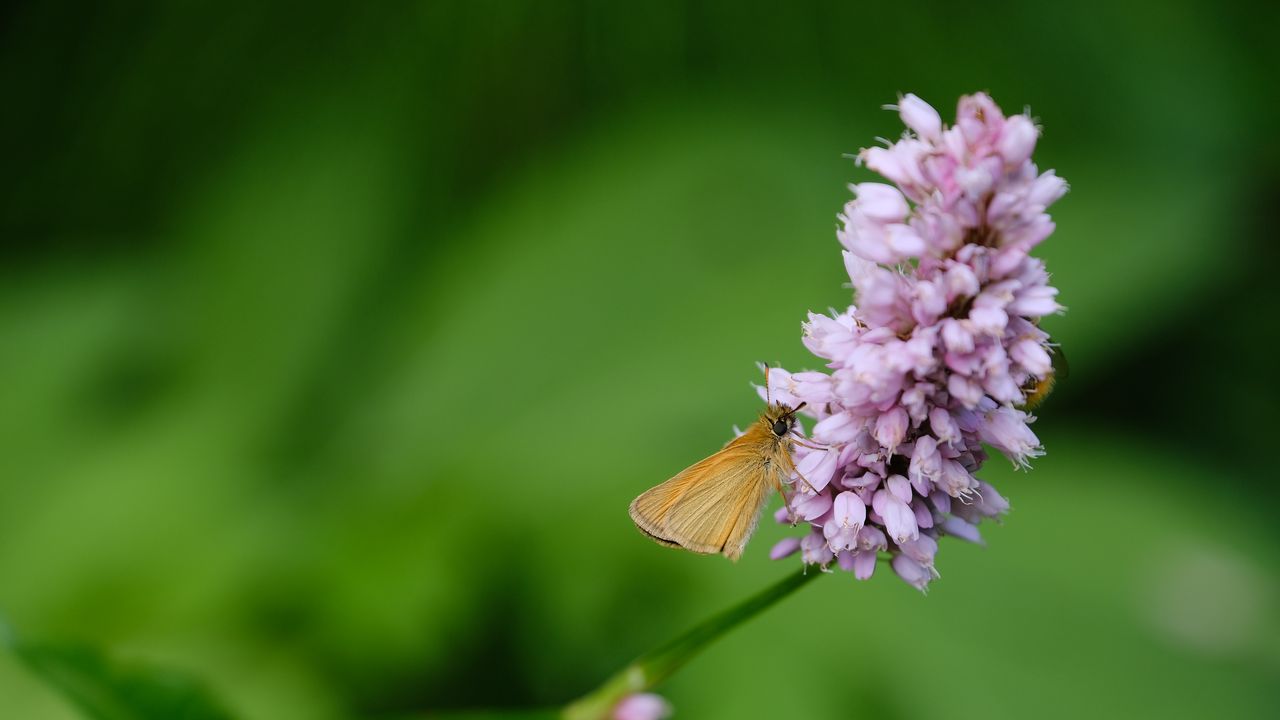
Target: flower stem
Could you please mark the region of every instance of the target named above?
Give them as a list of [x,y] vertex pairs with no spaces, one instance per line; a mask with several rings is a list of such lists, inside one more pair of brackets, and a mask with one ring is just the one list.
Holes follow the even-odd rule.
[[802,571],[787,577],[735,606],[712,617],[666,644],[639,657],[592,692],[567,705],[562,716],[565,720],[607,720],[613,707],[627,695],[652,689],[671,675],[689,660],[723,634],[758,614],[802,586],[821,573],[816,571]]

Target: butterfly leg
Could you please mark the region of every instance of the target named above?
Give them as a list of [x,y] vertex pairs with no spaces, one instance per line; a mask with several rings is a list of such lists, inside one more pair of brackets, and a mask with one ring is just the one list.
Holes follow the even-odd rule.
[[807,490],[815,495],[818,492],[798,470],[795,464],[791,459],[789,453],[783,453],[781,457],[789,474],[795,474],[798,479],[802,482]]
[[780,468],[771,473],[770,478],[770,484],[778,493],[782,499],[788,515],[788,518],[794,527],[795,521],[795,513],[791,505],[785,489],[785,485],[782,478],[782,471]]
[[791,441],[796,444],[809,449],[820,450],[828,450],[832,449],[831,446],[822,446],[811,444],[805,442],[797,436],[792,436]]

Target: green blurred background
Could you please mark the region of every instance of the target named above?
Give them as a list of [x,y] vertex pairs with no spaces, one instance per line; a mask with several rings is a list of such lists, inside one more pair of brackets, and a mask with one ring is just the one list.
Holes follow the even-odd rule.
[[[944,542],[938,580],[926,598],[884,572],[862,585],[843,574],[822,579],[705,653],[662,689],[682,718],[1273,717],[1280,698],[1280,545],[1276,531],[1276,318],[1274,213],[1280,190],[1275,87],[1277,6],[1178,2],[1070,4],[472,2],[468,3],[189,3],[14,4],[1,11],[0,219],[0,613],[19,637],[90,647],[114,662],[152,664],[197,676],[234,715],[249,719],[377,717],[461,709],[553,705],[587,690],[638,653],[795,569],[766,557],[784,530],[766,522],[740,564],[661,549],[637,535],[624,511],[631,497],[715,448],[757,411],[755,361],[815,367],[799,341],[804,312],[849,302],[834,226],[850,182],[871,178],[842,155],[901,131],[883,104],[914,91],[951,117],[957,96],[985,88],[1011,113],[1028,106],[1046,128],[1036,158],[1072,183],[1043,252],[1069,312],[1048,322],[1073,368],[1035,427],[1049,451],[1027,475],[993,459],[986,474],[1015,504],[985,548]],[[77,718],[75,707],[11,654],[0,654],[0,718]]]

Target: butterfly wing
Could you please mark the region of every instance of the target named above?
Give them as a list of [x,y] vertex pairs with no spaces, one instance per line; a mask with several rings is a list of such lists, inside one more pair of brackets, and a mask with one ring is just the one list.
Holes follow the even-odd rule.
[[638,527],[653,540],[667,546],[680,547],[699,553],[722,553],[734,561],[741,556],[744,547],[754,529],[771,484],[772,465],[765,462],[767,449],[761,446],[772,439],[754,428],[719,452],[688,468],[669,480],[640,495],[630,506],[631,517]]

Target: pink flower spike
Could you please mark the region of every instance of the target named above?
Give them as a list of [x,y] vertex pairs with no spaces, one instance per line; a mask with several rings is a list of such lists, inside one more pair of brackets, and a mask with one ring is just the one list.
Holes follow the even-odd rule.
[[672,714],[672,706],[660,696],[650,693],[637,693],[627,696],[614,707],[612,715],[612,720],[661,720],[668,717]]
[[[1039,327],[1042,317],[1064,310],[1044,262],[1031,253],[1056,230],[1048,210],[1068,189],[1052,169],[1041,173],[1033,158],[1041,133],[1029,113],[1007,116],[985,92],[961,97],[952,123],[946,124],[935,108],[911,93],[900,97],[896,109],[907,129],[895,143],[861,150],[858,160],[884,180],[849,185],[854,197],[842,207],[836,233],[854,296],[846,308],[807,316],[802,343],[821,360],[822,370],[791,374],[778,368],[774,399],[793,404],[804,400],[814,424],[808,436],[825,449],[795,446],[792,457],[810,487],[793,477],[787,484],[787,499],[799,519],[811,527],[799,546],[804,562],[826,566],[833,560],[862,580],[872,575],[878,553],[892,553],[894,572],[921,590],[929,583],[939,537],[952,536],[980,544],[979,522],[1004,515],[1010,506],[994,487],[977,479],[992,447],[1023,469],[1043,451],[1023,406],[1030,386],[1053,373],[1050,337]],[[776,552],[794,550],[795,542],[777,546]]]

